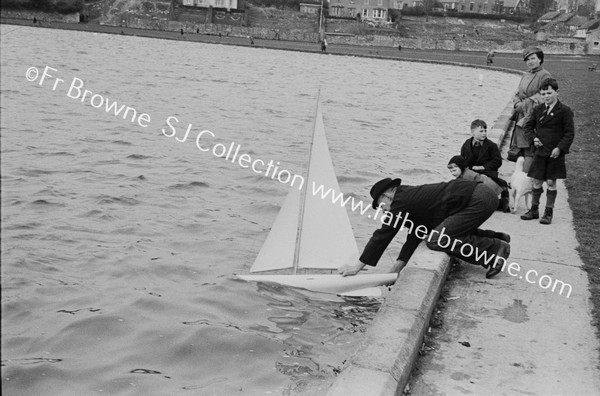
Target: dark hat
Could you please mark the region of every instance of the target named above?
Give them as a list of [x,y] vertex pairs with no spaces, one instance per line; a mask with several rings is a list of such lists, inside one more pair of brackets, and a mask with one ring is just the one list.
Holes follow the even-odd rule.
[[452,164],[452,163],[456,165],[463,171],[465,170],[467,166],[466,159],[459,155],[455,155],[457,156],[453,156],[448,163],[448,165]]
[[539,47],[531,46],[523,50],[523,60],[526,60],[529,55],[536,53],[543,53],[543,52]]
[[377,202],[380,196],[388,189],[392,187],[398,187],[401,183],[401,179],[397,178],[397,179],[386,178],[377,182],[370,190],[370,194],[373,199],[372,205],[373,209],[377,209]]

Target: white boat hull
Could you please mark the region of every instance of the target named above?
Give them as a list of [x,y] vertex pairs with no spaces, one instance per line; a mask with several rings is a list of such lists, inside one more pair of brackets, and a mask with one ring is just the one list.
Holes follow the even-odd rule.
[[[237,275],[238,278],[247,281],[266,282],[275,283],[292,287],[305,289],[318,292],[345,295],[373,295],[373,290],[368,290],[374,287],[389,285],[393,284],[398,277],[398,273],[382,273],[380,274],[360,274],[353,276],[344,276],[337,274],[294,275]],[[364,289],[368,289],[363,292],[360,291]]]

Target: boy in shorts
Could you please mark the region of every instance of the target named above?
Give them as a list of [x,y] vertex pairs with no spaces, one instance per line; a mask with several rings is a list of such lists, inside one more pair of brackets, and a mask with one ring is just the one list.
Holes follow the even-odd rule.
[[547,184],[545,215],[540,219],[540,224],[552,224],[553,210],[557,192],[556,179],[566,179],[565,153],[567,154],[574,138],[574,129],[573,112],[569,107],[558,100],[558,85],[555,79],[549,78],[544,81],[540,87],[540,93],[543,103],[535,106],[531,115],[524,125],[525,136],[530,145],[535,147],[534,157],[527,176],[534,178],[532,205],[530,210],[520,217],[524,220],[539,219],[539,206],[540,198],[543,192],[542,187],[545,180]]

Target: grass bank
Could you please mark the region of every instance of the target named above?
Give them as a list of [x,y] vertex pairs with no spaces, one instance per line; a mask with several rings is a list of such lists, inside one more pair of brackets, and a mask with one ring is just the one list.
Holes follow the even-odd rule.
[[[544,65],[559,82],[559,98],[573,109],[575,116],[576,137],[567,160],[568,177],[566,184],[569,194],[569,203],[573,213],[576,235],[579,243],[578,250],[588,274],[593,308],[593,323],[600,339],[600,243],[600,200],[597,196],[600,192],[600,174],[597,170],[600,159],[600,79],[600,71],[589,71],[588,67],[593,63],[600,63],[600,56],[587,56],[547,55]],[[313,52],[321,52],[318,43],[297,42],[273,40],[255,40],[253,45],[245,37],[224,37],[190,34],[182,35],[176,32],[142,30],[89,24],[75,24],[51,23],[41,27],[89,31],[176,40],[182,40],[229,45],[251,46],[265,48]],[[426,51],[379,47],[340,45],[330,45],[327,50],[327,54],[359,56],[381,58],[393,60],[440,62],[451,62],[469,66],[486,67],[485,53],[476,52],[438,51]],[[494,68],[501,70],[524,70],[525,66],[519,54],[500,54],[494,58]],[[2,24],[23,25],[31,26],[31,21],[2,19]],[[9,34],[18,34],[19,27],[15,27]],[[548,232],[552,232],[552,226],[548,226]]]

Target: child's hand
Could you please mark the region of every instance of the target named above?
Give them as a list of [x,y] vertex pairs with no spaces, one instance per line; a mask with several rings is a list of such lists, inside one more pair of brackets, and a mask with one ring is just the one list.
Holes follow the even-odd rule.
[[523,112],[522,111],[523,101],[519,101],[514,104],[514,109],[519,113]]

